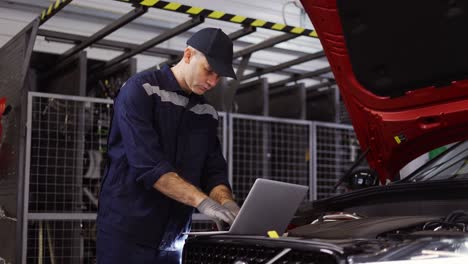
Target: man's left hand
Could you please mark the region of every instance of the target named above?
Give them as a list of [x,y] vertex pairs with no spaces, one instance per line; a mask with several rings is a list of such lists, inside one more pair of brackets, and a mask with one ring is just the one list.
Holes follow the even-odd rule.
[[222,205],[226,208],[232,213],[236,216],[237,216],[240,210],[239,206],[233,201],[231,200],[226,202]]

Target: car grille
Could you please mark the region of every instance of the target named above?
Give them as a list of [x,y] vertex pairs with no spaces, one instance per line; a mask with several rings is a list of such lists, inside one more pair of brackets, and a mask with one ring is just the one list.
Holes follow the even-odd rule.
[[[272,248],[259,245],[239,245],[220,243],[192,242],[185,245],[183,255],[183,264],[257,264],[266,263],[281,252],[283,251],[283,248]],[[333,256],[319,252],[295,250],[293,249],[274,263],[277,264],[310,264],[314,263],[327,264],[334,264],[338,262]]]

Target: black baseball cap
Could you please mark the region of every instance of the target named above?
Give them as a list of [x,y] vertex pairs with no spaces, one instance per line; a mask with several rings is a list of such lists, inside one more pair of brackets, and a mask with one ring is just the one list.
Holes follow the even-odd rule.
[[233,44],[230,38],[219,28],[205,28],[195,33],[188,39],[186,43],[204,54],[212,69],[220,76],[225,76],[237,79],[234,71],[232,67],[233,55]]

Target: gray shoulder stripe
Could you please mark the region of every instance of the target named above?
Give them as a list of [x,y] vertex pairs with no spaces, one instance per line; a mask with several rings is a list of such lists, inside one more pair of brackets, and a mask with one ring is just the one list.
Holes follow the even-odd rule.
[[218,114],[214,107],[208,104],[198,104],[196,105],[189,110],[200,115],[207,114],[211,114],[214,119],[218,120]]
[[184,107],[187,105],[188,101],[189,100],[185,97],[173,92],[162,90],[157,86],[153,86],[147,83],[146,83],[142,85],[148,95],[157,94],[161,99],[161,101],[166,102],[170,102],[176,105],[178,105]]
[[[147,83],[144,83],[143,87],[149,96],[156,94],[160,97],[162,102],[170,102],[176,105],[184,107],[188,104],[188,98],[185,97],[173,92],[162,90],[157,86],[153,86]],[[218,114],[216,110],[211,105],[207,104],[197,104],[189,110],[200,115],[207,114],[211,115],[214,119],[218,120]]]

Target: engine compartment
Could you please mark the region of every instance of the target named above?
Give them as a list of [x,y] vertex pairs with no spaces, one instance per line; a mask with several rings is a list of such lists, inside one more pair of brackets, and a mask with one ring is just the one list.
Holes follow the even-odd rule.
[[[380,216],[368,217],[360,217],[356,219],[336,219],[328,217],[326,215],[310,224],[295,228],[289,231],[289,236],[296,237],[324,239],[358,239],[362,238],[371,239],[385,237],[391,234],[410,234],[419,231],[428,231],[428,228],[438,228],[441,230],[449,227],[455,227],[462,224],[457,222],[452,224],[441,218],[433,216],[402,216],[384,217]],[[339,217],[340,213],[334,215]]]
[[468,222],[468,211],[456,210],[443,217],[437,216],[361,216],[344,212],[332,213],[325,214],[309,224],[289,230],[286,236],[275,239],[261,236],[219,235],[192,237],[188,240],[184,249],[184,263],[239,263],[267,263],[277,257],[281,263],[362,263],[389,260],[404,260],[415,258],[437,258],[442,255],[455,255],[468,251],[468,236],[466,226]]
[[[456,210],[443,217],[437,216],[372,216],[368,217],[360,216],[354,213],[341,212],[324,214],[310,224],[295,228],[288,231],[288,237],[293,237],[308,240],[321,241],[342,246],[344,255],[349,256],[354,256],[362,261],[370,259],[375,259],[377,255],[398,250],[418,241],[425,241],[417,243],[426,245],[430,241],[439,241],[450,239],[458,239],[465,240],[468,236],[467,228],[468,220],[468,212],[461,210]],[[452,242],[451,245],[458,245]]]

